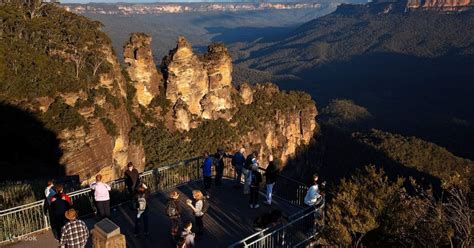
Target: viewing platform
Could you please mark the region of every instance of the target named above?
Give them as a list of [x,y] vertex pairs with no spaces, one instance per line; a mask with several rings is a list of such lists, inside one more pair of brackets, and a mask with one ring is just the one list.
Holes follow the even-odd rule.
[[[299,182],[282,176],[278,178],[274,188],[274,203],[270,206],[263,204],[264,196],[260,195],[260,208],[252,210],[249,206],[249,196],[243,194],[243,187],[236,188],[232,179],[234,172],[232,168],[226,160],[223,185],[219,186],[212,185],[209,201],[210,207],[204,218],[205,231],[203,236],[196,240],[196,247],[244,247],[262,247],[262,242],[266,243],[266,247],[295,247],[303,244],[315,234],[307,232],[312,229],[307,223],[308,214],[304,214],[303,201],[307,187]],[[148,186],[150,191],[148,211],[149,221],[149,235],[134,236],[134,223],[136,211],[131,209],[131,204],[127,199],[124,182],[120,179],[112,182],[111,203],[112,207],[111,220],[119,226],[122,234],[126,237],[127,247],[175,247],[170,235],[170,222],[166,214],[165,208],[169,192],[176,189],[180,194],[180,202],[182,211],[182,220],[194,222],[194,218],[191,210],[185,203],[186,199],[192,199],[191,191],[195,189],[202,189],[201,170],[200,166],[203,161],[199,158],[186,161],[145,172],[141,174],[142,181]],[[47,219],[42,210],[42,204],[38,202],[20,208],[0,211],[1,229],[1,245],[14,248],[45,247],[57,247],[58,243],[54,238]],[[91,230],[97,220],[93,214],[90,202],[90,190],[89,188],[69,193],[81,217]],[[287,219],[277,226],[257,233],[253,227],[253,220],[264,213],[268,213],[274,209],[279,209]],[[90,237],[88,247],[92,247]]]

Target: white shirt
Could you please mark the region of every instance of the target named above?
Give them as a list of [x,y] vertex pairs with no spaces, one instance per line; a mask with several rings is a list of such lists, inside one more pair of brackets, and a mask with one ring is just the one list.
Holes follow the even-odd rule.
[[56,193],[53,187],[55,186],[53,185],[49,186],[48,185],[45,189],[45,196],[48,202],[48,204],[51,200],[51,199]]
[[308,190],[304,199],[305,204],[309,206],[313,206],[318,200],[321,197],[319,193],[319,188],[317,184],[312,186],[308,189]]
[[202,200],[198,200],[195,204],[194,211],[195,209],[194,213],[195,211],[195,216],[202,216],[205,214],[202,211],[203,206],[203,202]]

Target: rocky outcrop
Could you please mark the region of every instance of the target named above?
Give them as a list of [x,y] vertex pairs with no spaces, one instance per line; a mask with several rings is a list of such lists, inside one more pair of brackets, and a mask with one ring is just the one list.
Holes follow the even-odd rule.
[[242,100],[242,103],[246,105],[251,104],[253,101],[253,91],[251,87],[246,83],[244,83],[239,86],[239,94]]
[[[247,152],[255,150],[259,151],[259,160],[264,168],[268,163],[268,155],[272,154],[275,158],[279,158],[284,164],[290,158],[295,155],[298,147],[309,144],[315,133],[317,125],[316,121],[317,111],[315,104],[307,104],[305,105],[295,105],[287,109],[275,109],[274,115],[266,120],[263,125],[249,132],[243,137],[241,146],[246,148]],[[286,94],[279,91],[278,86],[271,84],[257,85],[253,90],[257,92],[265,91],[269,98],[277,94]],[[259,102],[258,105],[266,103]],[[248,84],[245,88],[249,87]]]
[[199,60],[198,56],[193,53],[191,45],[184,37],[179,37],[177,47],[170,52],[168,56],[164,58],[162,66],[164,72],[166,93],[166,97],[174,107],[179,98],[180,99],[187,104],[189,112],[194,115],[200,116],[202,111],[200,103],[201,100],[208,91],[208,76],[203,63]]
[[[195,123],[205,119],[211,119],[213,120],[221,118],[228,120],[232,117],[235,104],[233,97],[236,93],[235,89],[231,86],[232,80],[232,60],[226,48],[220,44],[214,44],[208,47],[208,52],[201,58],[193,53],[191,45],[184,37],[179,37],[177,47],[170,51],[169,55],[163,59],[162,68],[165,80],[166,97],[170,102],[173,107],[174,112],[173,116],[176,129],[182,131],[188,131],[190,123]],[[180,106],[175,106],[179,103]]]
[[156,66],[153,59],[150,45],[152,40],[149,35],[142,33],[132,33],[128,41],[124,47],[124,61],[126,65],[126,69],[130,77],[136,90],[136,97],[139,104],[146,107],[149,105],[153,98],[159,95],[162,84],[163,77],[157,70]]
[[[87,120],[88,128],[80,127],[72,130],[68,129],[62,130],[58,135],[60,142],[60,147],[63,153],[60,163],[64,165],[66,174],[69,175],[79,175],[81,182],[86,183],[93,178],[99,173],[103,175],[105,180],[112,180],[120,177],[128,162],[133,162],[139,170],[143,170],[145,165],[145,156],[142,144],[136,144],[130,141],[129,135],[132,125],[124,102],[126,82],[121,72],[121,67],[116,57],[113,53],[111,47],[104,47],[104,55],[112,66],[109,72],[100,75],[100,81],[94,90],[96,92],[105,92],[111,98],[116,99],[116,106],[107,100],[107,97],[101,96],[94,97],[93,105],[81,108],[77,111]],[[99,119],[106,118],[110,120],[116,131],[115,134],[110,133],[104,123]],[[103,109],[102,117],[97,114],[98,109]],[[90,97],[86,94],[81,94],[85,98]]]
[[407,3],[407,8],[410,9],[423,9],[427,10],[434,9],[432,10],[451,11],[460,11],[465,10],[472,7],[474,3],[472,0],[408,0]]

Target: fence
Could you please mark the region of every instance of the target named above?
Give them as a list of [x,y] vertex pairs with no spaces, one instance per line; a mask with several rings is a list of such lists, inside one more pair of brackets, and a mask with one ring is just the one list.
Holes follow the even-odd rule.
[[[0,244],[29,234],[47,229],[50,227],[49,219],[45,212],[43,200],[0,211]],[[179,162],[171,165],[158,168],[144,172],[140,174],[141,181],[147,185],[151,193],[165,190],[200,179],[201,175],[200,167],[202,159],[199,157],[188,160]],[[83,189],[68,193],[73,202],[74,206],[82,217],[92,214],[94,211],[92,201],[91,188],[85,188]],[[111,206],[117,206],[127,201],[127,196],[125,182],[123,179],[118,179],[108,183],[111,185]]]
[[[48,216],[45,213],[43,200],[0,211],[0,244],[30,234],[50,228]],[[202,163],[202,157],[198,157],[192,159],[183,161],[170,165],[146,171],[140,174],[141,181],[147,185],[151,193],[156,193],[160,191],[164,191],[200,179],[202,174],[200,167]],[[298,181],[284,176],[278,176],[277,181],[274,187],[274,197],[282,199],[299,207],[304,207],[304,198],[307,188],[305,185]],[[74,206],[82,217],[92,214],[94,212],[94,208],[92,192],[90,188],[85,188],[68,194],[72,199]],[[126,191],[126,187],[124,179],[118,179],[108,183],[111,185],[111,206],[117,206],[127,201],[128,197]],[[287,240],[288,236],[281,236],[282,231],[267,234],[257,240],[255,244],[265,242],[281,242],[278,240],[282,239],[287,243],[295,243]],[[284,229],[289,229],[284,233],[295,233],[301,236],[301,231],[293,232],[294,226],[299,226],[308,215],[304,215],[291,222],[293,225],[286,225]],[[234,169],[230,164],[230,159],[225,159],[224,177],[230,178],[234,178]],[[271,247],[269,246],[252,246],[255,247]],[[253,235],[250,237],[257,237]]]
[[324,225],[324,209],[325,203],[323,197],[321,200],[315,207],[310,207],[303,210],[288,218],[288,223],[277,226],[274,228],[267,228],[252,235],[229,246],[228,248],[238,248],[242,247],[249,248],[268,248],[279,247],[283,248],[290,247],[305,247],[308,241],[320,233]]

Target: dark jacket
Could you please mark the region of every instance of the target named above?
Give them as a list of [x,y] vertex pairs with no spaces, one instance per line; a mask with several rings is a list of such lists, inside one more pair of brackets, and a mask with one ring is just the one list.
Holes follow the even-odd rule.
[[260,172],[258,171],[251,171],[251,182],[250,187],[253,188],[258,188],[259,186],[262,181],[262,176]]
[[126,185],[129,187],[133,188],[137,187],[139,180],[139,174],[138,172],[135,168],[131,171],[127,169],[124,174],[125,180]]
[[267,167],[265,172],[266,182],[268,184],[270,184],[275,183],[279,172],[276,163],[273,161],[271,161]]
[[[179,218],[181,214],[181,210],[179,205],[178,200],[177,200],[170,198],[167,203],[167,207],[166,208],[167,214],[169,218]],[[170,215],[169,210],[169,209],[173,208],[177,211],[176,212],[174,215]]]
[[232,165],[238,169],[242,169],[244,166],[245,162],[245,158],[243,154],[239,152],[236,152],[232,158]]
[[253,154],[249,154],[251,155],[248,155],[245,161],[244,166],[243,168],[249,170],[251,169],[252,161],[255,157]]
[[69,196],[63,193],[57,193],[51,200],[51,208],[53,215],[62,218],[67,210],[71,207],[72,203]]

